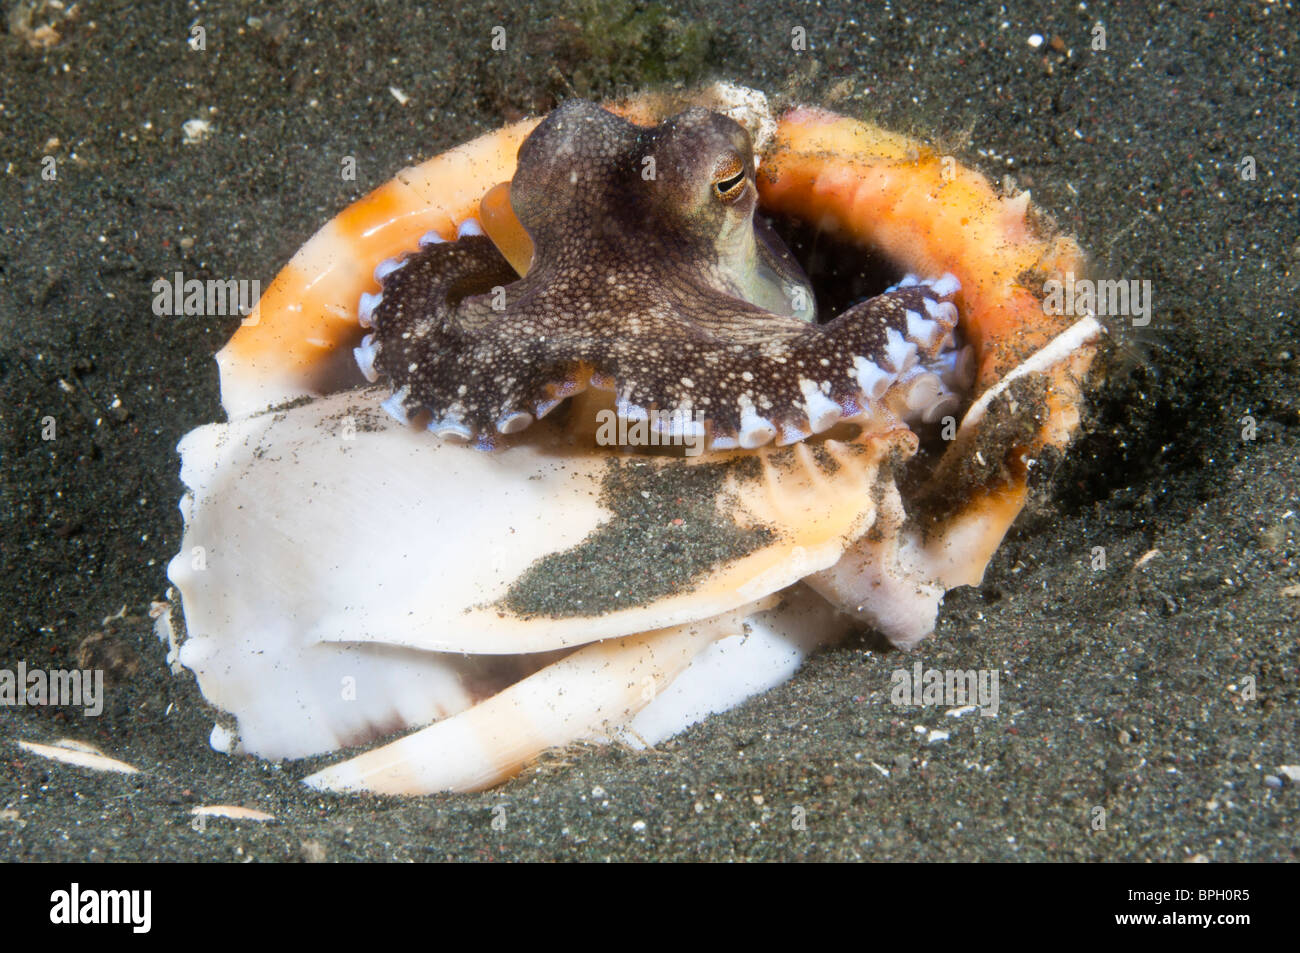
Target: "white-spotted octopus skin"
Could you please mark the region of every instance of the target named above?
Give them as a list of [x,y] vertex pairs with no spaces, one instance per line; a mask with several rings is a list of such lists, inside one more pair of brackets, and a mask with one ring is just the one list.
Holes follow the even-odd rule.
[[[402,419],[428,409],[432,428],[490,445],[496,434],[516,433],[589,384],[614,389],[620,415],[631,419],[657,410],[677,421],[703,420],[712,450],[794,442],[844,421],[864,422],[877,416],[882,396],[917,367],[934,369],[945,344],[951,351],[958,309],[947,299],[959,289],[956,279],[902,284],[819,325],[795,316],[813,296],[795,262],[755,228],[755,161],[748,133],[731,118],[696,107],[650,127],[637,126],[593,104],[575,99],[558,108],[523,143],[510,193],[513,210],[536,246],[532,265],[521,279],[487,236],[468,234],[453,242],[431,242],[399,264],[381,270],[382,299],[364,303],[376,331],[357,351],[362,370],[389,378],[397,394],[387,406]],[[783,314],[750,302],[771,299],[773,290],[793,301]],[[942,397],[938,379],[917,393],[926,410]]]

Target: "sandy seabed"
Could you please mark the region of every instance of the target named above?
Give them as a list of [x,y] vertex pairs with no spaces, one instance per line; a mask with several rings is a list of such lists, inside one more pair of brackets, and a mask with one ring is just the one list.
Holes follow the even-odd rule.
[[[7,859],[517,859],[1294,860],[1298,789],[1284,768],[1299,764],[1300,344],[1294,307],[1300,272],[1297,16],[1283,4],[1165,6],[1024,4],[1008,15],[999,4],[765,4],[760,9],[697,0],[592,22],[580,4],[538,3],[529,15],[491,4],[410,5],[205,4],[199,19],[174,3],[80,4],[71,18],[46,12],[0,33],[0,453],[1,667],[69,668],[89,660],[110,676],[103,714],[16,707],[0,711],[0,857]],[[867,639],[817,655],[791,682],[648,753],[593,749],[556,755],[494,792],[412,800],[321,797],[296,783],[313,766],[227,759],[206,745],[213,718],[190,676],[170,676],[148,617],[180,535],[177,439],[219,413],[213,357],[239,319],[155,316],[151,288],[158,276],[243,277],[266,283],[322,222],[402,167],[576,92],[596,98],[651,82],[723,78],[827,106],[940,142],[995,179],[1009,174],[1091,252],[1099,274],[1153,283],[1152,322],[1123,336],[1130,366],[1095,402],[1086,435],[997,554],[982,586],[949,596],[934,639],[908,657]],[[997,669],[1002,699],[997,718],[948,718],[941,707],[903,711],[887,703],[891,673],[919,661],[938,669]],[[52,763],[14,745],[71,736],[141,768],[137,775],[91,773]],[[237,804],[274,814],[274,823],[190,817],[196,804]],[[493,25],[513,38],[505,53],[489,51]],[[792,26],[806,27],[809,49],[789,50]],[[186,45],[195,22],[206,28],[204,51]],[[339,177],[342,157],[356,158],[356,181]],[[40,439],[45,417],[58,421],[57,439]],[[493,808],[505,805],[509,824],[493,829]],[[1092,569],[1094,547],[1105,547],[1107,569]]]

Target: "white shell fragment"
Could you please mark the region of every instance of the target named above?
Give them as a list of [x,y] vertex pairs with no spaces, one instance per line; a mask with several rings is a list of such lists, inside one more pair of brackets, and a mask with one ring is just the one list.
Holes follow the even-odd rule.
[[128,763],[109,757],[97,748],[91,745],[71,739],[62,739],[52,744],[45,744],[20,740],[15,741],[17,745],[24,750],[36,755],[70,765],[97,771],[130,774],[139,773],[139,769]]
[[192,816],[201,817],[216,817],[234,820],[242,820],[258,822],[271,822],[277,819],[274,815],[255,809],[237,805],[205,805],[195,807],[190,812]]
[[590,738],[600,727],[623,724],[646,706],[713,640],[741,632],[746,610],[714,619],[586,646],[463,713],[307,778],[308,785],[335,790],[395,793],[412,790],[476,790],[493,785],[510,776],[540,751]]

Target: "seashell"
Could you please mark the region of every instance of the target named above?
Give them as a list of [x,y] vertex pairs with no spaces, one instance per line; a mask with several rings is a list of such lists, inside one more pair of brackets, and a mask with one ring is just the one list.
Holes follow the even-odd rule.
[[[663,438],[711,440],[699,456],[604,447],[592,422],[605,412],[629,433],[652,415],[619,374],[602,365],[544,380],[533,402],[487,406],[493,386],[518,397],[504,378],[456,399],[455,380],[392,353],[422,331],[398,297],[447,262],[499,259],[501,272],[544,293],[555,242],[510,210],[524,186],[514,181],[520,148],[543,120],[517,122],[406,170],[329,221],[286,265],[218,357],[226,422],[199,427],[181,441],[185,541],[168,568],[182,612],[161,613],[159,627],[212,704],[233,716],[236,727],[218,732],[226,749],[274,759],[306,757],[407,734],[307,777],[315,788],[409,794],[484,788],[505,780],[547,748],[593,739],[652,745],[789,677],[806,653],[865,623],[906,649],[931,633],[945,591],[977,582],[1027,497],[1029,462],[1046,449],[1065,449],[1078,427],[1082,390],[1104,332],[1092,317],[1073,323],[1045,313],[1035,292],[1007,276],[1084,271],[1083,255],[1072,240],[1030,227],[1027,204],[1001,198],[981,174],[946,162],[912,139],[813,107],[772,114],[762,93],[724,84],[680,95],[642,95],[607,109],[645,128],[699,105],[739,122],[754,145],[753,162],[719,178],[729,201],[753,184],[764,214],[815,223],[847,244],[877,248],[910,276],[885,293],[904,303],[880,353],[842,355],[843,385],[809,371],[780,393],[722,378],[705,387],[686,374],[680,388],[704,402],[724,386],[742,389],[729,424],[716,409],[704,428],[676,422],[643,430]],[[734,271],[734,307],[766,315],[780,281],[797,281],[797,268],[772,245],[760,269]],[[940,416],[960,416],[955,436],[905,497],[897,478]],[[847,324],[810,325],[811,310],[795,307],[779,320],[800,343]],[[640,142],[642,133],[576,105],[562,115]],[[769,370],[794,353],[757,339],[743,358]],[[680,358],[665,341],[661,363],[671,370]],[[626,356],[615,333],[601,355]]]
[[129,774],[139,773],[139,769],[129,763],[109,757],[95,746],[72,739],[60,739],[52,744],[46,744],[17,739],[16,744],[25,751],[49,759],[74,766],[102,772]]
[[234,820],[244,820],[258,822],[268,822],[276,820],[275,816],[259,810],[239,805],[202,805],[191,809],[191,816],[203,818],[212,817]]

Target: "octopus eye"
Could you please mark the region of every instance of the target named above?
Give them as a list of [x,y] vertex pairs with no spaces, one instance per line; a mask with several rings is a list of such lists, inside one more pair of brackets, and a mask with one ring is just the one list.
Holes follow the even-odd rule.
[[738,200],[743,192],[746,179],[745,169],[738,159],[733,157],[721,164],[715,174],[714,189],[719,197],[724,203],[731,204]]

